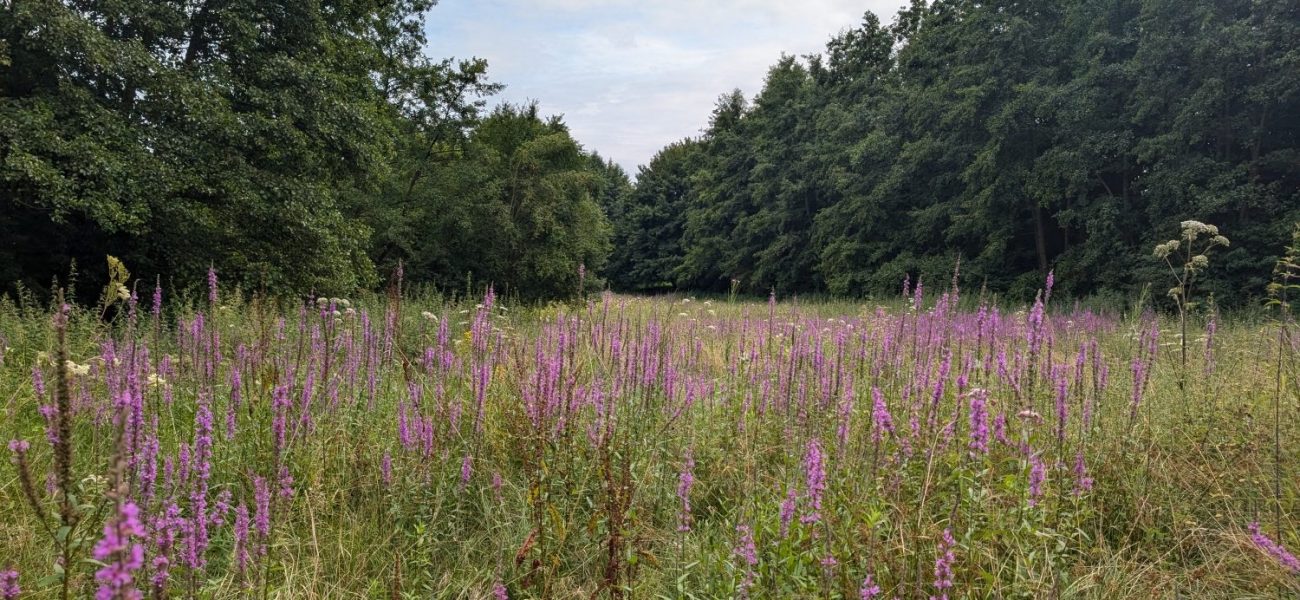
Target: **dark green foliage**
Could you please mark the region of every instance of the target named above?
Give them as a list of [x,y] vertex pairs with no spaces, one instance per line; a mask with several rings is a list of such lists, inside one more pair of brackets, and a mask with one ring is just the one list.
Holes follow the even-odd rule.
[[[424,56],[423,17],[436,0],[338,0],[318,2],[275,0],[88,0],[0,2],[0,280],[40,290],[73,263],[101,265],[106,254],[120,257],[144,280],[200,281],[211,264],[225,281],[282,292],[347,292],[379,283],[374,261],[386,272],[402,257],[419,265],[411,274],[436,283],[463,282],[466,273],[539,297],[576,292],[577,264],[598,267],[607,252],[603,217],[590,196],[615,184],[591,180],[608,169],[582,151],[558,122],[544,123],[531,111],[504,110],[481,123],[482,98],[500,87],[486,82],[484,61],[433,61]],[[94,285],[103,275],[94,267],[82,269]]]
[[504,105],[480,122],[463,143],[439,147],[442,156],[433,166],[419,159],[410,163],[428,175],[395,178],[379,206],[402,207],[392,226],[382,230],[378,260],[382,267],[403,259],[409,278],[456,290],[469,281],[495,284],[498,290],[528,299],[569,296],[578,292],[580,265],[593,273],[602,266],[609,251],[609,228],[600,201],[613,202],[628,185],[620,170],[583,151],[558,119],[542,120],[535,106],[519,107]]
[[2,261],[14,268],[5,278],[27,277],[37,285],[68,269],[68,259],[98,265],[106,254],[120,255],[140,274],[160,273],[194,281],[210,265],[250,284],[302,290],[352,289],[372,281],[372,270],[364,251],[367,229],[347,217],[346,192],[371,186],[391,153],[394,119],[374,75],[386,73],[386,45],[399,45],[419,31],[397,25],[427,9],[428,3],[347,2],[333,7],[317,3],[208,0],[204,2],[98,1],[72,3],[39,0],[9,3],[0,8],[0,35],[7,39],[12,61],[0,70],[0,197],[4,198]]
[[698,141],[687,139],[668,146],[658,152],[648,166],[641,167],[635,189],[626,194],[623,203],[613,210],[606,208],[611,220],[616,225],[613,242],[617,251],[612,254],[607,269],[610,284],[626,289],[651,290],[671,287],[684,258],[685,250],[682,243],[687,213],[691,200],[692,183],[689,179],[702,155],[702,147]]
[[[1220,301],[1243,301],[1260,295],[1291,225],[1300,219],[1300,1],[1071,0],[1047,3],[940,0],[912,3],[889,28],[868,13],[862,24],[831,39],[824,56],[780,59],[751,107],[738,93],[724,96],[688,170],[672,170],[671,180],[691,185],[678,193],[691,199],[680,244],[686,248],[674,282],[682,288],[719,290],[738,278],[743,290],[788,293],[825,290],[840,295],[896,291],[904,276],[946,279],[959,256],[965,282],[1019,295],[1031,295],[1052,268],[1065,293],[1126,292],[1161,275],[1150,249],[1177,231],[1180,220],[1195,219],[1219,225],[1233,241],[1205,280]],[[619,264],[651,264],[679,245],[660,236],[653,245],[628,243]],[[613,283],[633,289],[663,284],[662,273],[629,270]],[[627,213],[614,217],[616,231],[637,231],[643,217]]]

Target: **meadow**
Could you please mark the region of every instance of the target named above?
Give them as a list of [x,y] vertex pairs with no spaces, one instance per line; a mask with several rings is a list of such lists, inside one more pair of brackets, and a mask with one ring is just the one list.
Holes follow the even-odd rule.
[[563,304],[513,305],[490,292],[466,299],[403,290],[361,298],[272,299],[221,287],[213,273],[202,295],[187,296],[116,280],[98,306],[47,304],[22,297],[0,301],[0,453],[0,598],[48,598],[1275,598],[1300,596],[1300,426],[1298,344],[1277,312],[1193,313],[1184,324],[1140,298],[1125,307],[1093,308],[1053,297],[1049,278],[1034,302],[1009,302],[941,282],[908,282],[895,298],[857,302],[595,295]]

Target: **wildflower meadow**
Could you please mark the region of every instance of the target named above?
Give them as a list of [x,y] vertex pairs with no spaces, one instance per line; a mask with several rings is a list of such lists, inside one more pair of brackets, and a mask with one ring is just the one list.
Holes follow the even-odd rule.
[[1142,302],[1109,309],[1059,301],[1050,275],[1032,304],[1016,305],[945,282],[907,281],[896,297],[869,302],[594,295],[565,304],[511,306],[493,293],[456,297],[411,292],[395,279],[388,294],[357,298],[274,299],[223,288],[212,271],[204,295],[171,297],[161,286],[140,286],[122,267],[99,307],[5,299],[0,306],[0,372],[8,460],[0,483],[0,594],[4,598],[893,598],[1262,598],[1300,595],[1297,423],[1297,344],[1283,310],[1160,315]]

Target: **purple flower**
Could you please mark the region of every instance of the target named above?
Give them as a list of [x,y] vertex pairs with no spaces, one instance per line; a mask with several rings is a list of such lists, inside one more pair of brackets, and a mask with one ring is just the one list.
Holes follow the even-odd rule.
[[186,550],[187,565],[192,569],[202,569],[206,564],[205,555],[209,542],[207,501],[208,497],[208,483],[211,473],[213,417],[206,398],[201,396],[195,418],[195,430],[192,454],[190,458],[192,465],[192,488],[190,492],[191,508],[193,512],[189,526]]
[[801,517],[801,522],[806,524],[820,522],[823,495],[826,485],[826,476],[823,461],[823,454],[819,441],[814,439],[808,442],[804,459],[804,466],[806,482],[806,488],[805,492],[809,500],[809,506],[810,512]]
[[1027,317],[1027,338],[1029,353],[1032,357],[1036,357],[1043,341],[1044,304],[1041,293],[1037,298]]
[[392,457],[390,451],[385,451],[381,464],[381,472],[383,484],[385,487],[389,487],[393,484],[392,461]]
[[797,504],[797,496],[795,488],[791,486],[788,491],[786,497],[780,506],[779,517],[780,515],[780,533],[783,538],[787,536],[789,529]]
[[1006,446],[1011,446],[1011,442],[1007,436],[1007,417],[1005,412],[999,412],[994,421],[994,438],[1000,443]]
[[1253,542],[1260,548],[1272,556],[1286,569],[1300,576],[1300,560],[1295,555],[1263,533],[1258,522],[1253,522],[1248,527]]
[[1046,478],[1046,473],[1045,466],[1039,454],[1034,454],[1031,459],[1031,468],[1029,480],[1030,491],[1029,506],[1032,507],[1036,506],[1042,495],[1042,485]]
[[893,434],[894,428],[891,415],[883,398],[883,395],[878,387],[873,387],[872,391],[873,403],[873,420],[874,428],[872,433],[873,441],[877,444],[881,442],[885,433]]
[[678,531],[687,532],[691,530],[691,515],[690,492],[694,482],[693,469],[695,465],[692,452],[689,448],[686,452],[682,470],[679,474],[679,484],[677,490],[677,495],[681,503],[681,509],[679,513],[679,520]]
[[209,300],[210,304],[215,305],[217,302],[217,292],[218,288],[217,275],[215,270],[211,265],[206,276],[208,277],[209,293]]
[[1053,368],[1053,376],[1055,377],[1057,388],[1056,401],[1057,423],[1056,433],[1058,442],[1062,442],[1065,438],[1069,414],[1067,401],[1069,385],[1068,374],[1065,369]]
[[23,454],[29,449],[30,445],[26,440],[13,439],[7,444],[10,451],[16,454]]
[[860,592],[861,600],[871,600],[878,597],[882,591],[879,585],[874,582],[872,575],[868,574],[864,579],[861,585]]
[[248,547],[250,524],[250,518],[247,506],[241,503],[236,510],[234,529],[234,551],[238,573],[242,576],[246,571],[250,561],[250,554]]
[[969,419],[970,423],[970,440],[969,447],[973,453],[988,454],[988,447],[989,433],[986,404],[988,392],[981,388],[975,388],[970,393]]
[[161,515],[154,517],[151,521],[151,535],[152,541],[157,551],[152,561],[153,575],[151,580],[154,597],[162,597],[169,577],[171,562],[170,556],[175,546],[180,529],[184,524],[179,508],[174,502],[168,504],[162,511]]
[[743,524],[737,524],[736,528],[739,538],[733,552],[738,564],[744,566],[745,574],[737,587],[737,596],[741,598],[748,598],[748,591],[753,585],[756,575],[754,568],[758,563],[757,550],[750,525]]
[[269,485],[265,478],[258,476],[254,478],[254,499],[255,505],[254,526],[259,536],[264,539],[269,535],[271,523],[270,519],[271,497]]
[[15,600],[21,592],[18,582],[19,578],[19,574],[16,570],[11,569],[0,572],[0,600]]
[[[950,529],[945,529],[938,548],[939,554],[935,561],[934,575],[935,579],[934,584],[939,600],[948,600],[947,591],[954,586],[952,568],[955,558],[953,550],[955,542]],[[936,596],[931,596],[932,600],[936,600]]]
[[498,581],[494,583],[493,589],[493,593],[495,600],[509,600],[507,589],[502,582],[498,580]]
[[231,393],[226,417],[225,430],[225,436],[227,441],[234,438],[236,431],[237,415],[241,405],[242,398],[241,394],[242,382],[241,374],[237,364],[231,371],[230,379]]
[[153,295],[153,303],[151,309],[153,315],[156,316],[160,315],[162,306],[163,296],[160,280],[160,276],[158,277]]
[[473,456],[467,453],[464,457],[462,463],[460,477],[460,488],[464,489],[468,484],[472,476]]
[[145,535],[137,514],[139,510],[134,503],[128,501],[118,506],[118,513],[105,524],[102,538],[93,549],[92,557],[107,564],[94,575],[100,585],[96,593],[96,600],[137,600],[143,597],[140,591],[133,586],[134,573],[144,565],[144,546],[133,542],[133,538]]
[[284,499],[288,499],[292,497],[294,492],[293,487],[294,479],[287,466],[281,465],[278,478],[280,488],[279,492],[279,496]]
[[31,377],[35,393],[38,398],[44,397],[45,393],[45,384],[42,371],[38,365],[33,365]]
[[1076,454],[1074,469],[1075,480],[1074,495],[1077,496],[1092,490],[1094,483],[1093,478],[1087,475],[1086,467],[1082,450]]

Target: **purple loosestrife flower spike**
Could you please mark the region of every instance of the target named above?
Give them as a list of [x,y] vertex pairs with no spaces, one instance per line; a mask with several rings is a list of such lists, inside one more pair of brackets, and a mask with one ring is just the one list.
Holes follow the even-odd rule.
[[281,465],[278,478],[280,488],[279,495],[282,499],[288,499],[292,497],[294,492],[293,487],[294,479],[287,466]]
[[880,596],[882,591],[879,585],[874,582],[872,575],[868,574],[864,579],[860,588],[860,596],[861,600],[872,600]]
[[691,528],[691,513],[690,494],[694,481],[693,469],[695,465],[692,452],[689,448],[686,452],[682,470],[679,474],[679,484],[677,490],[677,495],[681,503],[678,532],[689,532]]
[[35,393],[38,398],[43,398],[45,394],[45,384],[43,376],[43,373],[38,364],[34,364],[32,368],[32,373],[31,377]]
[[1045,466],[1039,454],[1034,454],[1031,459],[1031,468],[1029,480],[1030,491],[1029,506],[1032,507],[1036,506],[1042,495],[1042,485],[1046,478],[1046,471]]
[[934,585],[938,596],[931,596],[931,600],[948,600],[948,590],[954,586],[952,566],[955,561],[955,556],[953,550],[955,542],[950,529],[944,529],[939,546],[939,555],[936,559],[934,573],[935,578]]
[[237,571],[241,576],[246,572],[250,562],[250,553],[248,549],[250,522],[248,507],[241,503],[236,510],[234,526],[234,551]]
[[473,469],[473,456],[467,453],[464,457],[461,465],[460,482],[460,488],[463,490],[468,484],[471,478]]
[[494,583],[493,590],[494,600],[509,600],[507,589],[502,582],[498,580],[498,581]]
[[1262,532],[1258,522],[1253,522],[1248,527],[1251,534],[1252,542],[1257,546],[1272,556],[1286,569],[1300,576],[1300,559]]
[[793,484],[788,490],[786,497],[780,506],[779,516],[780,518],[780,532],[783,539],[788,535],[790,525],[797,506],[797,495]]
[[270,513],[271,503],[271,497],[270,486],[265,478],[258,476],[254,478],[254,495],[255,503],[254,526],[257,533],[263,540],[269,535],[271,527]]
[[742,523],[737,525],[736,530],[739,536],[737,543],[733,551],[737,564],[742,566],[744,570],[744,575],[738,584],[736,592],[738,598],[748,598],[749,589],[753,586],[756,578],[755,568],[758,563],[757,549],[750,526]]
[[989,434],[986,403],[988,394],[986,390],[978,387],[970,391],[969,419],[970,423],[970,441],[969,446],[972,453],[981,454],[987,454],[989,450],[988,446]]
[[1067,399],[1068,400],[1069,383],[1068,374],[1065,369],[1057,369],[1053,369],[1057,385],[1056,404],[1057,421],[1056,436],[1059,442],[1063,442],[1065,438],[1069,414]]
[[994,420],[994,437],[997,441],[1005,446],[1010,446],[1012,445],[1007,435],[1007,416],[1005,412],[999,412]]
[[9,569],[4,571],[0,571],[0,600],[15,600],[21,592],[18,582],[19,580],[19,572],[13,569]]
[[214,267],[210,266],[207,274],[209,290],[209,303],[212,305],[216,305],[218,297],[217,295],[218,287],[217,275]]
[[207,505],[208,495],[208,484],[211,474],[211,469],[213,418],[207,400],[201,396],[195,418],[195,435],[192,454],[190,458],[192,462],[192,485],[190,496],[192,514],[191,522],[188,526],[187,565],[192,569],[202,569],[206,564],[205,555],[209,542]]
[[874,427],[872,435],[874,443],[880,443],[886,433],[892,435],[894,430],[892,419],[887,406],[884,400],[883,395],[878,387],[873,387],[872,391],[873,403],[873,421]]
[[1093,478],[1087,475],[1086,467],[1083,452],[1079,450],[1076,454],[1074,468],[1075,482],[1074,495],[1077,496],[1092,490],[1094,483]]
[[822,507],[822,499],[826,484],[826,476],[823,461],[823,454],[821,446],[818,440],[814,439],[808,443],[804,459],[804,465],[806,481],[806,494],[809,500],[809,512],[801,517],[801,522],[806,524],[819,522],[821,518],[820,511]]
[[134,503],[128,501],[119,506],[117,515],[109,519],[104,528],[104,536],[93,549],[92,557],[107,564],[95,573],[95,578],[100,584],[95,596],[97,600],[139,600],[144,596],[133,585],[134,573],[144,566],[144,546],[134,542],[134,538],[145,535],[139,520],[138,509]]
[[231,371],[230,378],[230,384],[231,388],[230,397],[226,418],[225,429],[225,436],[227,441],[233,440],[236,432],[237,415],[242,403],[242,379],[238,364],[237,362]]
[[159,276],[156,283],[155,289],[153,293],[151,311],[153,316],[158,316],[161,314],[163,298],[163,294],[160,281],[160,276]]

